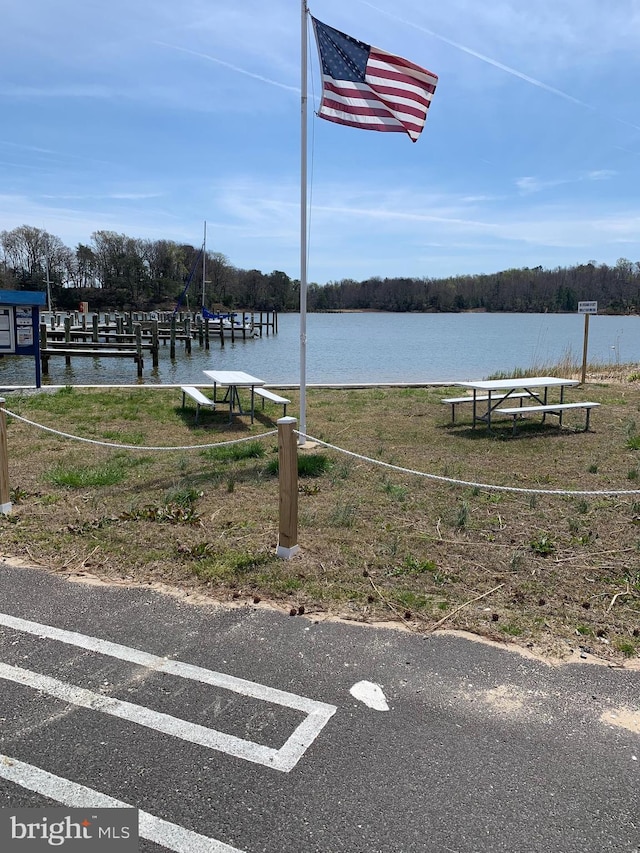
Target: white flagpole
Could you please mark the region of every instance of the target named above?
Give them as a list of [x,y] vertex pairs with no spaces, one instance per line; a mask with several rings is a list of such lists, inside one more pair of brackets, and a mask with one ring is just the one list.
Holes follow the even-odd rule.
[[202,295],[201,308],[204,308],[206,303],[205,296],[206,274],[206,219],[204,222],[203,248],[202,267]]
[[299,443],[303,444],[306,439],[306,320],[307,298],[307,14],[308,10],[306,0],[302,0],[301,41],[301,160],[300,215],[300,400]]

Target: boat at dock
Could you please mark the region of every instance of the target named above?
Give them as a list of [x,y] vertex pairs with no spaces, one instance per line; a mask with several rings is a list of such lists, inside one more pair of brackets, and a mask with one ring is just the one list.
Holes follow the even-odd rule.
[[196,320],[200,319],[209,326],[210,332],[212,331],[214,335],[218,335],[222,334],[226,337],[258,337],[260,334],[260,328],[255,323],[252,316],[249,320],[246,315],[233,312],[226,313],[212,312],[203,307],[199,315],[196,315]]

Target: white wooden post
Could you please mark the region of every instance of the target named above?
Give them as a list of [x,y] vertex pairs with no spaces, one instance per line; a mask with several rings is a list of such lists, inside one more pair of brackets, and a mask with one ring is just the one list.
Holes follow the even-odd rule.
[[278,420],[279,487],[279,537],[276,555],[284,559],[290,559],[300,550],[297,541],[298,513],[298,486],[297,445],[294,429],[297,419],[293,417],[283,417]]
[[5,403],[5,399],[0,397],[0,514],[10,514],[12,507],[10,497],[8,467],[7,432],[6,423],[6,416],[4,407]]

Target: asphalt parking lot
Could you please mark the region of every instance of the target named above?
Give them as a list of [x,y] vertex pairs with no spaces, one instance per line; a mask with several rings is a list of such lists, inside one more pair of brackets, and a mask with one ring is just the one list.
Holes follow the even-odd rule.
[[406,632],[285,615],[260,606],[228,607],[197,604],[152,590],[72,582],[44,571],[3,563],[0,569],[0,805],[12,808],[49,805],[128,806],[140,809],[141,849],[225,853],[376,853],[520,851],[637,851],[640,847],[640,672],[579,663],[558,667],[457,636],[420,636]]

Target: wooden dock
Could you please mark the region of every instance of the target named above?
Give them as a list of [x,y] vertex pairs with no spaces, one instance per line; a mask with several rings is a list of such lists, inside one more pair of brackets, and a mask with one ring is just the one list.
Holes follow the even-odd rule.
[[66,365],[70,365],[72,357],[112,358],[110,357],[131,358],[137,366],[137,376],[142,377],[144,364],[143,351],[151,351],[154,367],[158,367],[159,359],[157,334],[148,341],[143,341],[141,326],[136,324],[131,334],[118,334],[116,342],[101,337],[99,328],[92,330],[89,341],[86,330],[71,329],[71,317],[65,317],[64,329],[59,333],[54,329],[50,334],[45,323],[40,324],[40,354],[42,374],[48,375],[50,358],[56,356],[64,356]]
[[222,318],[203,319],[200,314],[164,312],[129,312],[125,314],[90,314],[78,312],[71,314],[50,314],[40,323],[40,356],[43,375],[48,375],[50,358],[64,356],[67,366],[76,357],[111,358],[131,358],[136,365],[139,378],[143,375],[144,353],[150,353],[154,369],[158,367],[160,346],[170,346],[169,358],[175,360],[177,344],[182,344],[186,353],[190,355],[194,339],[208,351],[213,340],[225,346],[225,339],[234,342],[277,333],[277,312],[243,312],[233,312],[241,319],[239,326],[225,324]]

